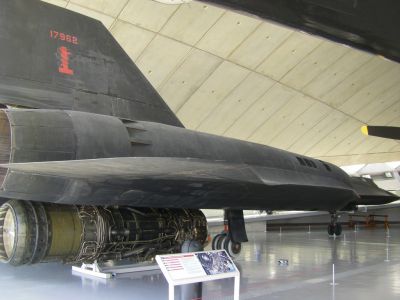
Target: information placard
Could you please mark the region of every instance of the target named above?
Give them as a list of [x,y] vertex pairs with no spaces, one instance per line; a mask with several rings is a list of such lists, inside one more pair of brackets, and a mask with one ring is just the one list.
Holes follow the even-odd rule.
[[174,294],[173,287],[177,285],[187,284],[215,280],[222,279],[231,277],[235,277],[234,299],[239,299],[239,286],[240,274],[237,268],[225,250],[217,250],[215,251],[207,251],[188,253],[165,255],[160,255],[156,256],[156,260],[160,267],[170,286],[170,300],[172,300]]

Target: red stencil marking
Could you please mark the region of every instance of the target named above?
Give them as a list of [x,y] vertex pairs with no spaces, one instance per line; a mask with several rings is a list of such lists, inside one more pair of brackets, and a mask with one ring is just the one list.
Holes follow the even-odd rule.
[[50,30],[50,38],[52,39],[59,40],[78,45],[78,39],[77,37],[73,35],[60,32],[54,30]]
[[63,46],[58,48],[58,52],[60,56],[60,61],[59,72],[63,74],[72,75],[74,74],[74,72],[69,66],[69,60],[71,53],[68,49],[67,47]]

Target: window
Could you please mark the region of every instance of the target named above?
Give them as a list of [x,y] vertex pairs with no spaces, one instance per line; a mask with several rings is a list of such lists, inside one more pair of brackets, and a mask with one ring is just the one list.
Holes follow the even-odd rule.
[[386,172],[385,173],[377,174],[373,174],[369,176],[374,180],[393,180],[393,176],[392,172]]
[[296,157],[299,162],[302,166],[306,166],[306,165],[303,159],[299,157]]
[[308,166],[313,168],[317,168],[317,166],[314,161],[313,161],[309,159],[304,159],[307,165]]
[[324,162],[320,160],[318,161],[324,166],[327,171],[331,172],[332,170],[330,166]]
[[323,163],[324,167],[329,171],[331,172],[333,170],[331,170],[330,166],[325,163]]
[[299,163],[303,166],[309,166],[307,167],[317,168],[317,166],[315,162],[309,159],[305,158],[296,157]]
[[311,161],[307,159],[304,159],[307,165],[307,166],[312,167]]
[[393,178],[393,176],[392,172],[386,172],[384,173],[386,178]]

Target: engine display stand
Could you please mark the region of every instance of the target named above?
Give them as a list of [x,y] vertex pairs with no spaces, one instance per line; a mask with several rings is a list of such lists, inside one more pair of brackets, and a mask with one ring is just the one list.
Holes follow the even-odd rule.
[[159,266],[155,263],[148,263],[128,264],[112,266],[108,266],[102,265],[97,262],[92,263],[94,264],[87,264],[83,263],[81,267],[75,266],[72,267],[72,271],[78,273],[92,276],[100,278],[107,279],[114,277],[119,274],[131,273],[138,272],[156,270],[160,270]]

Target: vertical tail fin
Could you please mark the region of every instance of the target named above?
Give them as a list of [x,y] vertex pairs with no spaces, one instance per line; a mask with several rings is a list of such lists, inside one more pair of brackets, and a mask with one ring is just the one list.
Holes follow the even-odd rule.
[[124,119],[152,121],[181,127],[182,124],[104,26],[98,21],[68,10],[36,0],[0,0],[0,103],[31,108],[43,108],[76,110],[116,116]]

